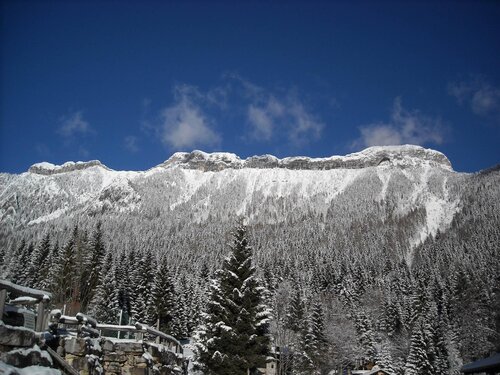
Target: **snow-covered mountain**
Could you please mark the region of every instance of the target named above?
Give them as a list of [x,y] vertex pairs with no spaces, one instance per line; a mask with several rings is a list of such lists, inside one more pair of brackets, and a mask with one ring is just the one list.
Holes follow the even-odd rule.
[[132,217],[141,217],[147,220],[162,218],[170,225],[172,221],[198,224],[215,220],[225,222],[234,220],[235,216],[246,216],[251,223],[272,223],[298,220],[306,214],[316,217],[319,223],[327,222],[336,209],[341,209],[344,219],[360,220],[372,211],[375,204],[382,221],[387,216],[403,217],[422,209],[423,216],[412,229],[407,241],[411,246],[447,228],[460,206],[457,186],[467,175],[454,172],[448,159],[442,153],[417,146],[372,147],[354,154],[324,158],[292,157],[280,159],[270,155],[254,156],[243,160],[231,153],[205,153],[199,150],[188,153],[176,153],[163,163],[146,171],[113,171],[98,161],[80,162],[68,162],[60,166],[45,162],[31,166],[28,172],[18,175],[0,174],[0,212],[2,232],[19,231],[40,235],[46,228],[70,222],[84,222],[89,218],[101,217],[113,221],[127,221]]
[[[400,375],[410,354],[410,349],[424,324],[438,324],[444,335],[440,340],[447,343],[443,355],[451,374],[457,372],[463,362],[482,356],[500,345],[497,323],[500,303],[498,288],[500,237],[500,167],[471,174],[455,172],[446,156],[439,152],[416,146],[392,147],[373,147],[354,154],[317,159],[298,157],[279,159],[271,155],[255,156],[243,160],[234,154],[201,152],[177,153],[164,162],[146,171],[114,171],[98,161],[68,163],[58,166],[46,162],[33,165],[27,172],[18,175],[0,174],[0,275],[27,283],[34,283],[30,274],[50,269],[64,285],[69,277],[77,285],[88,282],[87,275],[79,270],[92,264],[91,251],[101,232],[108,262],[102,272],[118,277],[115,284],[124,296],[136,295],[123,290],[135,286],[138,274],[152,275],[159,260],[166,261],[174,278],[180,306],[190,312],[186,316],[197,316],[206,304],[208,280],[227,254],[231,231],[240,216],[246,218],[259,276],[270,292],[268,301],[274,312],[272,332],[278,346],[290,345],[286,327],[295,291],[309,313],[313,302],[320,300],[324,308],[326,333],[333,352],[332,363],[358,363],[360,358],[371,358],[378,347],[391,355]],[[39,267],[41,250],[51,248],[47,262],[57,267]],[[73,301],[74,294],[61,294],[60,301]],[[124,297],[121,308],[129,309],[131,301]],[[48,286],[58,291],[59,283],[52,280]]]

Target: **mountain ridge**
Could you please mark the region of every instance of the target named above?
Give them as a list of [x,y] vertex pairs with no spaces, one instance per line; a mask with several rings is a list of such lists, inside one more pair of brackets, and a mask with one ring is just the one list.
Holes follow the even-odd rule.
[[[186,169],[195,169],[214,172],[226,169],[237,169],[250,168],[265,169],[276,168],[302,170],[356,169],[377,166],[384,163],[402,166],[416,165],[420,162],[427,162],[447,169],[452,170],[451,163],[445,155],[438,151],[412,145],[403,145],[401,146],[374,146],[361,151],[343,156],[338,155],[321,158],[314,158],[303,156],[286,157],[281,159],[269,154],[254,156],[242,159],[234,153],[220,152],[207,153],[199,150],[195,150],[191,152],[177,152],[164,162],[149,169],[162,168],[168,168],[177,166]],[[96,159],[88,162],[67,162],[60,166],[47,162],[37,163],[31,166],[28,171],[35,174],[48,175],[75,171],[97,166],[108,170],[112,170]]]

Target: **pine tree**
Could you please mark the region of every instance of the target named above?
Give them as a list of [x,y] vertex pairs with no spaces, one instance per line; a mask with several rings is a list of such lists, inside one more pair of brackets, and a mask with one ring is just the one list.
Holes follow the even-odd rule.
[[375,362],[381,369],[385,369],[391,374],[397,374],[395,363],[394,365],[394,360],[391,353],[388,342],[385,341],[380,344],[380,349],[377,353]]
[[289,309],[286,319],[286,324],[287,328],[297,333],[303,331],[304,327],[305,308],[304,303],[301,296],[301,291],[297,288],[290,302]]
[[1,273],[5,266],[5,248],[2,246],[0,246],[0,273]]
[[58,256],[59,268],[59,272],[56,276],[56,283],[58,290],[56,299],[58,302],[67,303],[73,301],[77,291],[76,286],[77,282],[75,272],[77,265],[74,250],[74,241],[72,237],[65,246],[61,248]]
[[405,368],[405,375],[433,375],[434,371],[429,356],[426,338],[424,332],[424,324],[420,318],[414,325],[411,337],[410,349]]
[[21,243],[15,250],[14,254],[10,257],[9,270],[8,275],[10,280],[15,283],[21,283],[21,272],[23,268],[26,264],[22,264],[22,263],[26,248],[26,240],[22,239]]
[[120,256],[119,262],[116,265],[116,271],[115,271],[117,283],[118,293],[119,308],[122,314],[122,324],[128,324],[131,316],[131,288],[132,286],[130,268],[130,264],[134,263],[128,263],[129,258],[127,254],[123,253]]
[[203,305],[201,301],[200,291],[196,289],[192,280],[189,283],[185,278],[181,278],[181,285],[185,285],[183,292],[183,302],[184,312],[186,323],[186,330],[188,337],[193,333],[194,329],[198,326],[200,318],[200,312],[203,308]]
[[51,246],[50,245],[50,237],[48,233],[47,233],[40,243],[35,249],[32,255],[31,262],[29,266],[31,277],[30,283],[33,287],[38,288],[42,288],[48,275],[50,264],[49,265],[50,258],[49,260]]
[[316,301],[312,306],[310,315],[307,320],[307,330],[304,334],[303,339],[303,347],[296,361],[295,367],[299,373],[312,374],[321,374],[324,363],[326,351],[326,346],[327,342],[325,337],[324,328],[324,319],[322,306],[320,302]]
[[96,225],[89,247],[90,249],[88,259],[85,263],[85,267],[82,271],[81,281],[81,307],[82,311],[86,311],[88,305],[92,299],[96,290],[96,289],[100,282],[99,277],[103,263],[106,251],[104,246],[102,228],[100,220]]
[[137,322],[146,323],[152,321],[148,316],[148,307],[151,296],[151,291],[154,279],[154,272],[152,264],[152,255],[150,250],[146,250],[140,257],[133,277],[134,289],[132,302],[131,300],[133,319]]
[[119,316],[118,291],[115,275],[115,269],[112,265],[112,256],[109,252],[105,259],[105,263],[109,267],[101,269],[104,274],[101,282],[98,286],[92,303],[92,315],[101,323],[118,324]]
[[166,257],[163,257],[156,271],[151,289],[151,297],[148,303],[148,310],[147,314],[149,321],[148,323],[155,326],[159,323],[159,329],[165,332],[171,332],[171,324],[173,317],[176,312],[175,303],[175,291],[171,276],[170,277],[169,266]]
[[28,247],[25,247],[20,257],[18,265],[18,281],[21,285],[28,286],[32,286],[32,277],[31,270],[29,266],[31,262],[32,257],[35,250],[33,243],[29,243]]
[[357,334],[358,334],[358,340],[361,345],[363,349],[363,357],[366,362],[373,362],[376,353],[375,348],[374,332],[373,331],[371,321],[368,315],[364,311],[360,310],[354,313],[355,317],[355,321],[354,321]]
[[175,297],[175,310],[172,318],[171,325],[171,334],[178,338],[188,337],[188,328],[187,305],[187,301],[183,293],[177,293]]
[[58,282],[58,276],[62,271],[60,259],[61,256],[60,251],[59,244],[57,241],[51,248],[48,262],[49,266],[46,281],[46,283],[42,289],[46,289],[50,290],[53,294],[53,302],[56,303],[60,302],[59,297],[62,293],[61,294],[60,290],[62,286],[57,284]]
[[203,324],[197,334],[196,347],[196,367],[208,375],[242,375],[264,365],[269,343],[268,330],[270,315],[268,310],[262,302],[264,291],[255,275],[255,269],[252,265],[252,250],[248,243],[246,228],[240,223],[233,234],[234,239],[231,248],[231,253],[224,261],[222,269],[216,272],[216,278],[212,282],[210,290],[210,298],[204,318]]

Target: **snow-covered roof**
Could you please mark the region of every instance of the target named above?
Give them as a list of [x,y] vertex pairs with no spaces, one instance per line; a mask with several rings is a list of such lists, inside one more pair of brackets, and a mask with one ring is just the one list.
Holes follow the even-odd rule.
[[15,284],[9,281],[4,279],[0,279],[0,289],[6,289],[20,296],[26,296],[35,298],[39,300],[49,300],[52,298],[52,294],[49,292],[32,288],[27,287]]
[[486,372],[500,371],[500,353],[495,353],[495,354],[487,358],[482,359],[468,364],[462,367],[461,371],[466,374],[470,374]]

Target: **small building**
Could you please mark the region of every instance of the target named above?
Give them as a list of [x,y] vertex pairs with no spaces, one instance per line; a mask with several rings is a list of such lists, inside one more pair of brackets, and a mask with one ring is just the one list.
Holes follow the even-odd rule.
[[394,375],[393,373],[388,371],[389,370],[382,369],[377,366],[373,366],[371,370],[357,370],[345,369],[338,371],[334,370],[329,373],[329,375],[382,375]]
[[465,365],[461,368],[461,372],[465,374],[477,374],[496,375],[500,374],[500,353],[496,353],[491,356]]

